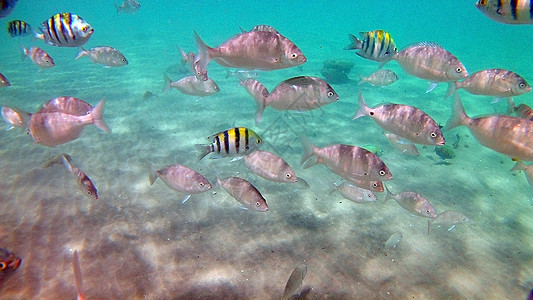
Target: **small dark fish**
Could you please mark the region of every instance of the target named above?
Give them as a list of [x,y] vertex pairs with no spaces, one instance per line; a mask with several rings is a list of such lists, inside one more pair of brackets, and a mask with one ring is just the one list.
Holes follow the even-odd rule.
[[6,17],[6,16],[10,15],[14,8],[18,0],[0,0],[0,18]]
[[9,22],[7,26],[7,30],[11,37],[19,37],[26,36],[32,34],[32,30],[31,25],[21,20],[14,20]]
[[17,270],[21,264],[22,260],[13,253],[4,248],[0,248],[0,274],[2,274],[8,272]]
[[297,267],[296,267],[291,274],[287,282],[283,293],[282,300],[286,300],[295,293],[302,284],[307,272],[307,266],[305,265],[301,265]]
[[4,75],[0,73],[0,87],[6,87],[11,86],[11,85],[9,81]]
[[265,199],[257,189],[257,188],[247,181],[241,178],[237,177],[230,177],[225,179],[221,179],[217,178],[217,183],[221,186],[234,198],[239,202],[245,206],[243,207],[256,211],[265,212],[269,209]]
[[367,59],[381,62],[390,60],[397,52],[397,48],[391,35],[387,32],[383,30],[374,30],[376,31],[364,32],[360,32],[361,40],[360,40],[355,36],[349,33],[349,38],[352,43],[344,48],[346,50],[359,50],[355,54]]
[[127,14],[132,14],[136,13],[139,8],[141,7],[141,5],[138,1],[134,0],[125,0],[120,4],[115,4],[115,6],[117,10],[117,14],[122,13],[120,12]]
[[36,33],[36,38],[42,39],[48,45],[60,47],[79,47],[86,43],[90,38],[94,31],[90,24],[77,15],[69,13],[59,13],[54,15],[47,20],[43,22],[39,29],[42,33]]
[[86,55],[93,63],[101,64],[107,67],[118,67],[128,65],[128,61],[122,53],[116,49],[112,47],[104,46],[92,48],[88,50],[81,48],[76,57],[75,60],[77,60]]
[[214,153],[217,155],[213,158],[243,156],[247,155],[257,149],[263,142],[261,138],[253,130],[243,127],[236,127],[218,133],[208,138],[208,140],[212,140],[212,144],[208,145],[203,145],[197,144],[196,146],[201,152],[198,157],[198,161],[210,153]]
[[533,24],[533,3],[529,0],[478,0],[475,5],[482,13],[491,19],[498,22],[508,24]]
[[159,96],[156,94],[155,94],[150,91],[146,91],[143,95],[143,99],[141,100],[145,101],[151,98],[155,98],[154,97],[158,98]]

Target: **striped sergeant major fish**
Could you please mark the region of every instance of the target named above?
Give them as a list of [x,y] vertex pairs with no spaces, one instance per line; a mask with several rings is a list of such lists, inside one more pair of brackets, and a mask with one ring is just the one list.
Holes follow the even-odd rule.
[[498,22],[508,24],[533,24],[533,3],[529,0],[478,0],[475,5],[481,12],[491,19]]
[[262,144],[262,140],[253,130],[243,127],[236,127],[218,133],[207,138],[213,142],[209,145],[195,145],[202,152],[199,154],[198,161],[210,153],[217,153],[213,158],[228,157],[244,156],[254,151]]
[[358,39],[355,35],[349,34],[350,44],[343,49],[348,50],[359,50],[355,54],[367,59],[381,62],[383,61],[387,61],[398,52],[394,41],[391,35],[387,32],[383,30],[374,30],[376,31],[360,32],[361,39]]
[[43,22],[39,29],[42,33],[36,33],[36,37],[45,41],[49,45],[60,47],[79,47],[85,44],[90,38],[94,31],[90,24],[77,15],[69,13],[59,13],[54,15],[47,20]]
[[31,25],[21,20],[14,20],[9,22],[7,26],[7,30],[11,37],[24,36],[28,35],[32,33]]

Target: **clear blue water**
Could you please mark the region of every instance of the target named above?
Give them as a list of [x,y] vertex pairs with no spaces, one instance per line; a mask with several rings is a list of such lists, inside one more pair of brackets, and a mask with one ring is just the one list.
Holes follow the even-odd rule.
[[[113,131],[109,135],[89,125],[79,139],[53,148],[37,145],[21,130],[0,130],[0,246],[16,253],[24,261],[18,271],[0,278],[0,299],[72,299],[77,295],[71,266],[73,249],[78,249],[87,299],[279,299],[292,269],[303,263],[309,268],[300,290],[304,299],[503,299],[524,299],[533,286],[533,212],[532,191],[522,172],[509,172],[514,161],[480,145],[465,127],[444,132],[450,145],[458,132],[462,137],[455,157],[442,164],[433,147],[419,147],[420,157],[406,157],[392,149],[376,124],[368,118],[350,120],[357,107],[357,93],[360,88],[370,106],[385,102],[403,103],[419,107],[443,125],[450,116],[452,101],[444,99],[445,83],[426,95],[427,82],[406,74],[395,61],[386,66],[396,72],[401,80],[383,89],[356,85],[359,76],[371,74],[378,65],[341,49],[349,43],[347,35],[381,28],[391,33],[400,49],[417,41],[435,41],[456,55],[471,73],[488,68],[511,69],[533,83],[532,25],[516,26],[495,23],[476,10],[473,1],[417,1],[401,2],[353,1],[349,3],[316,1],[273,2],[225,1],[143,1],[141,9],[134,15],[117,14],[112,1],[20,1],[12,14],[0,20],[1,27],[13,19],[23,19],[35,27],[57,12],[76,12],[96,29],[86,47],[114,46],[129,59],[128,67],[104,68],[85,58],[75,61],[76,49],[52,47],[26,36],[22,43],[42,47],[53,57],[57,66],[40,72],[29,60],[21,61],[20,40],[0,33],[0,72],[10,79],[12,86],[0,89],[0,103],[29,111],[57,96],[75,96],[95,105],[102,97],[106,99],[104,118]],[[332,85],[341,100],[316,111],[301,113],[276,111],[268,107],[259,126],[254,125],[255,102],[233,77],[226,79],[226,70],[212,61],[208,75],[220,85],[221,93],[201,99],[172,90],[163,94],[163,72],[179,63],[178,45],[189,51],[195,50],[193,34],[195,30],[210,47],[218,45],[231,36],[259,24],[268,24],[296,43],[309,60],[301,67],[261,73],[258,79],[270,90],[281,81],[296,75],[321,76],[322,62],[328,59],[348,60],[355,64],[347,84]],[[380,146],[384,153],[381,157],[396,177],[388,185],[393,192],[416,191],[429,199],[439,213],[454,208],[471,218],[450,232],[445,227],[433,229],[428,237],[426,219],[411,215],[392,201],[383,204],[384,194],[378,195],[379,202],[366,205],[353,204],[336,193],[329,194],[331,183],[343,180],[321,165],[304,170],[299,164],[303,150],[298,136],[306,136],[319,147],[337,143]],[[267,142],[263,150],[278,152],[311,187],[268,182],[247,171],[242,162],[225,159],[196,161],[196,144],[205,143],[205,137],[235,125],[253,128]],[[240,176],[252,182],[266,197],[270,210],[265,214],[244,210],[219,186],[182,204],[182,197],[159,181],[150,187],[145,159],[160,167],[180,162],[205,175],[213,184],[217,177]],[[83,195],[63,167],[41,168],[41,164],[63,151],[71,154],[75,165],[86,172],[98,189],[100,198],[94,201]],[[492,98],[459,92],[469,116],[504,111],[505,103],[490,104]],[[383,251],[385,241],[398,230],[404,237],[395,249]],[[515,98],[515,102],[531,104],[531,93]],[[147,90],[160,95],[143,102],[142,97]],[[175,80],[186,75],[170,71],[169,76]]]

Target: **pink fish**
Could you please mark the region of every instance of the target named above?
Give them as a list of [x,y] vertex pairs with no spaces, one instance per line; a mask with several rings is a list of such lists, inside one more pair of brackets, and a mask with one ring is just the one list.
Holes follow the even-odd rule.
[[199,54],[195,54],[194,52],[190,52],[186,53],[181,47],[178,47],[179,53],[180,51],[182,65],[188,64],[189,67],[196,77],[197,79],[205,81],[208,80],[207,71],[208,70],[204,68],[208,65],[200,60],[201,58]]
[[90,113],[90,111],[94,109],[91,105],[81,99],[73,97],[66,96],[62,96],[50,100],[41,106],[38,113],[45,113],[60,112],[73,115],[80,116],[86,115]]
[[196,32],[195,39],[200,55],[200,60],[206,65],[212,60],[225,67],[248,69],[273,70],[289,68],[303,64],[307,61],[306,57],[294,43],[269,26],[258,26],[249,32],[244,32],[229,39],[220,45],[214,48],[207,46],[202,40]]
[[36,143],[48,146],[54,146],[68,142],[77,139],[86,125],[93,124],[106,132],[110,132],[111,131],[102,118],[104,104],[104,100],[101,100],[99,104],[91,110],[89,114],[80,116],[61,112],[39,112],[32,115],[29,121],[28,131]]
[[26,121],[27,122],[31,114],[23,111],[6,106],[2,106],[1,113],[2,117],[6,123],[8,123],[12,125],[12,127],[8,129],[19,127],[23,129],[26,125]]
[[419,194],[415,192],[410,191],[406,191],[396,194],[391,193],[389,189],[385,186],[387,193],[386,197],[385,202],[390,199],[394,199],[401,207],[410,212],[422,217],[431,218],[435,218],[437,215],[434,208],[430,202],[426,198]]
[[27,57],[31,59],[33,63],[40,67],[41,69],[50,68],[54,66],[55,66],[55,64],[53,60],[47,52],[46,52],[42,49],[38,47],[32,47],[28,49],[23,46],[22,48],[23,54],[23,59]]
[[239,202],[244,205],[245,208],[250,209],[256,211],[265,212],[269,210],[268,206],[265,199],[257,189],[257,188],[247,181],[241,178],[237,177],[229,177],[225,179],[221,179],[217,178],[217,183],[221,186],[234,198]]

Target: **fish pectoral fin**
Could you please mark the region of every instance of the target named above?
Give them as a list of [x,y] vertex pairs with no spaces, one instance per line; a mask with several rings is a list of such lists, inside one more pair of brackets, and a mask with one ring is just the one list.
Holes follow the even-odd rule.
[[432,91],[436,87],[438,83],[436,82],[430,82],[428,88],[427,87],[426,93],[428,93]]

